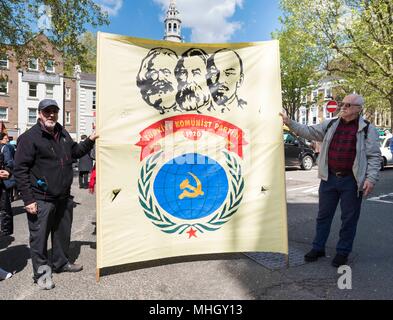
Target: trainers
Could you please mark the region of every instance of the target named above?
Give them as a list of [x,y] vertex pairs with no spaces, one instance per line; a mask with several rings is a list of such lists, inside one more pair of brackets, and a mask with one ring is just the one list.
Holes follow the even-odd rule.
[[325,251],[320,251],[313,249],[312,249],[304,256],[304,260],[307,262],[312,262],[316,261],[319,257],[324,257],[325,255]]
[[346,265],[348,260],[348,255],[336,254],[336,255],[332,261],[332,266],[336,267],[340,267],[342,265]]
[[84,269],[82,265],[74,264],[73,264],[69,262],[66,264],[61,268],[55,271],[56,273],[69,272],[78,272]]

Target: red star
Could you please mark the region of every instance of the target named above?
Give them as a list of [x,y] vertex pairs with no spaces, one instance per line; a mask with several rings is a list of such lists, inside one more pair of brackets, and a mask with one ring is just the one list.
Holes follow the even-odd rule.
[[195,237],[197,238],[196,234],[197,230],[195,230],[191,227],[189,231],[185,232],[189,234],[189,239],[194,236]]

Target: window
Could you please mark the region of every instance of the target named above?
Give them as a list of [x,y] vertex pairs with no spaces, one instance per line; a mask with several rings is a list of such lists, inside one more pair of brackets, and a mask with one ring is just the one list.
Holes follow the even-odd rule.
[[96,108],[96,91],[93,91],[92,102],[92,109],[95,110]]
[[173,24],[169,23],[169,30],[167,31],[171,32],[172,30],[172,25]]
[[381,126],[381,117],[379,112],[377,110],[376,113],[376,124],[377,126]]
[[300,117],[299,121],[300,120],[299,122],[302,124],[307,124],[307,120],[306,113],[307,115],[306,108],[304,107],[302,107],[299,109],[300,113]]
[[316,102],[317,100],[318,94],[318,90],[314,90],[312,93],[312,102]]
[[69,125],[71,124],[71,113],[70,111],[66,111],[66,115],[65,113],[66,117],[66,124]]
[[327,88],[325,91],[325,98],[331,98],[332,96],[332,89],[331,88]]
[[54,64],[54,60],[48,60],[45,67],[46,72],[50,73],[54,73],[55,71]]
[[7,55],[3,55],[5,54],[1,55],[0,56],[0,69],[7,69],[9,68],[8,63],[8,59]]
[[324,111],[324,117],[325,119],[329,119],[333,118],[333,113],[332,113],[327,110],[327,106],[325,104]]
[[66,98],[65,96],[66,101],[70,101],[71,99],[71,89],[70,87],[66,87]]
[[30,60],[29,58],[28,69],[34,71],[38,71],[38,59],[36,58],[31,58]]
[[31,124],[35,124],[37,121],[37,109],[35,108],[28,108],[28,123]]
[[177,32],[177,25],[178,24],[174,23],[174,32]]
[[310,110],[310,116],[311,124],[317,124],[317,118],[318,108],[316,107],[312,107]]
[[0,78],[0,95],[4,95],[8,94],[8,80],[3,78]]
[[8,108],[4,107],[0,107],[0,120],[4,121],[8,121]]
[[53,93],[54,85],[46,84],[46,97],[49,98],[53,98]]
[[29,97],[35,97],[33,98],[37,97],[37,84],[35,83],[29,83]]

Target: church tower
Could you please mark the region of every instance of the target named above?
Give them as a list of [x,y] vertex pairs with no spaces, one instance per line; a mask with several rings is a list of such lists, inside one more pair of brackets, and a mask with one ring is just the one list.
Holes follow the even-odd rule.
[[179,15],[179,12],[176,7],[176,1],[174,0],[170,0],[170,3],[169,8],[167,12],[166,18],[164,22],[165,24],[165,33],[164,40],[178,42],[182,42],[181,31],[181,22],[182,22]]

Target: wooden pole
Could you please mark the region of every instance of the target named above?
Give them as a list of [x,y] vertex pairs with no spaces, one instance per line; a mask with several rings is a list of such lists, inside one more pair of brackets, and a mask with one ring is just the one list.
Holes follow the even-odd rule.
[[96,282],[99,283],[100,279],[100,270],[98,267],[96,270]]

